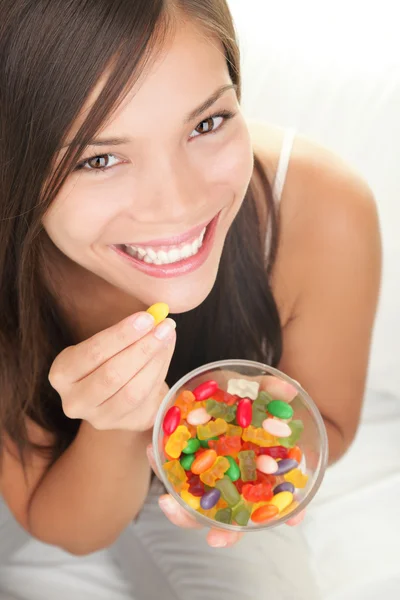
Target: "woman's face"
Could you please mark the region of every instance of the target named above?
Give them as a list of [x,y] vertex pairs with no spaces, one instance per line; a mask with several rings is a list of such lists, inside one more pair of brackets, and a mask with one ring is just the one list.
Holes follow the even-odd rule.
[[[142,80],[132,90],[90,147],[83,154],[76,169],[69,177],[44,219],[44,227],[53,242],[70,260],[146,305],[159,301],[168,302],[171,312],[184,312],[200,304],[210,292],[215,280],[226,235],[241,205],[252,175],[253,157],[249,133],[239,109],[235,90],[229,87],[231,82],[222,50],[217,43],[198,34],[194,28],[187,26],[178,31],[173,41],[160,55]],[[215,102],[200,112],[198,107],[225,87]],[[81,122],[77,121],[71,132],[70,140]],[[236,115],[230,119],[223,116],[224,111]],[[82,113],[93,103],[93,96]]]

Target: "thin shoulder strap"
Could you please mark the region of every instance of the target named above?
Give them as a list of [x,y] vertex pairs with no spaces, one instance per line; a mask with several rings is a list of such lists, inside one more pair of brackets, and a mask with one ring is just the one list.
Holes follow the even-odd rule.
[[273,196],[276,204],[279,205],[281,199],[290,161],[291,154],[296,133],[295,129],[286,129],[284,136],[280,156],[273,186]]

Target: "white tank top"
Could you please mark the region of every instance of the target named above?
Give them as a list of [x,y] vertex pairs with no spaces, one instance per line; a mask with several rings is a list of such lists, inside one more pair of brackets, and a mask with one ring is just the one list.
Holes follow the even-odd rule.
[[280,156],[272,190],[273,192],[273,197],[277,206],[279,205],[282,195],[286,179],[296,132],[294,129],[286,129],[284,135]]

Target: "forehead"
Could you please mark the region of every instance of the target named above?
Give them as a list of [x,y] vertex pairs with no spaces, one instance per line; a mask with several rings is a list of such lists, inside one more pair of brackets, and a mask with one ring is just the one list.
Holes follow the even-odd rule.
[[[135,84],[131,87],[122,102],[100,130],[104,132],[120,124],[124,127],[126,121],[141,123],[146,120],[146,114],[154,118],[154,112],[176,114],[182,116],[203,101],[220,86],[231,83],[222,42],[218,38],[204,31],[199,24],[185,21],[179,24],[169,36],[165,39],[161,48],[155,48],[154,56],[150,60]],[[98,82],[71,130],[72,136],[78,130],[105,85],[107,73]]]

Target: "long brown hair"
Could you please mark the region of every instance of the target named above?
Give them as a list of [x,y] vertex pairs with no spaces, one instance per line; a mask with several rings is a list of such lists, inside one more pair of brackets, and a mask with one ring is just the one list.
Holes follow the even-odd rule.
[[[47,235],[42,226],[42,218],[91,139],[122,100],[129,87],[136,81],[181,16],[195,20],[207,31],[220,39],[224,47],[231,80],[237,85],[240,100],[240,57],[231,16],[225,0],[3,0],[0,30],[0,427],[17,445],[21,454],[30,447],[25,424],[27,415],[43,428],[55,434],[56,442],[51,450],[53,462],[68,446],[78,431],[79,421],[68,419],[63,413],[60,398],[48,381],[48,373],[53,360],[62,349],[77,342],[64,317],[56,296],[46,284]],[[281,330],[278,312],[268,281],[275,255],[278,228],[270,186],[259,161],[255,156],[255,171],[262,182],[268,210],[271,239],[269,257],[265,260],[255,199],[254,181],[250,185],[241,209],[228,234],[214,288],[202,305],[177,317],[179,336],[168,378],[169,385],[198,365],[220,358],[252,358],[277,364],[281,354]],[[110,73],[107,82],[61,162],[55,167],[55,157],[94,86],[105,72]]]

